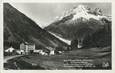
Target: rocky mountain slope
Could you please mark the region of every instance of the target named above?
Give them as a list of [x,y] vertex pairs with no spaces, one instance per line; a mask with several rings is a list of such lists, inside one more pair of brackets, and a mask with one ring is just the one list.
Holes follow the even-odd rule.
[[[67,11],[68,12],[65,12],[63,16],[58,18],[58,19],[45,28],[45,30],[47,30],[52,33],[61,38],[67,39],[68,43],[67,42],[65,43],[69,44],[67,43],[72,44],[74,40],[77,40],[77,38],[84,37],[85,37],[85,39],[88,43],[87,39],[88,40],[93,38],[93,42],[96,41],[98,41],[95,44],[99,43],[99,45],[103,45],[104,43],[104,46],[110,45],[111,39],[111,17],[109,16],[107,16],[103,14],[101,9],[97,8],[94,10],[91,9],[82,5],[79,5],[79,6]],[[91,36],[90,38],[88,37]],[[107,42],[109,43],[106,43]]]

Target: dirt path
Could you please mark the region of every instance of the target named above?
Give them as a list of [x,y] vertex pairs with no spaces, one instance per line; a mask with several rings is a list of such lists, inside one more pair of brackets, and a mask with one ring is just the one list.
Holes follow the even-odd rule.
[[22,55],[15,55],[13,56],[8,56],[4,57],[4,63],[7,63],[8,60],[19,57],[24,56]]

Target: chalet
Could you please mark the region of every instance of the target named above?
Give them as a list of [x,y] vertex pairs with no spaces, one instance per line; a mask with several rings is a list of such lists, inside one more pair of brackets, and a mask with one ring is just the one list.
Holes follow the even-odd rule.
[[25,54],[24,50],[16,50],[16,53],[20,55],[25,55]]
[[55,52],[55,48],[49,47],[45,47],[50,51],[49,55],[54,55],[55,54],[54,50]]
[[26,54],[32,53],[35,49],[35,44],[33,43],[23,42],[25,43],[21,43],[20,46],[20,50],[23,50],[25,53]]
[[8,48],[4,51],[5,53],[3,54],[7,56],[8,54],[9,56],[14,54],[15,50],[12,46]]
[[11,47],[5,50],[5,52],[10,52],[11,53],[15,50],[11,45]]

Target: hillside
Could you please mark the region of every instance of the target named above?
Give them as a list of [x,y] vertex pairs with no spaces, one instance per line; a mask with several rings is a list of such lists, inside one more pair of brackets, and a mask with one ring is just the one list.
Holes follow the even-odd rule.
[[[68,45],[64,43],[49,33],[45,30],[41,28],[37,25],[40,25],[35,23],[35,22],[25,15],[9,4],[8,3],[4,3],[4,47],[9,46],[13,45],[11,46],[18,48],[19,48],[19,44],[19,43],[24,42],[30,42],[35,43],[36,47],[42,46],[43,47],[49,46],[52,47],[56,47],[60,46],[62,47]],[[18,45],[16,45],[17,43]]]
[[[101,9],[97,9],[97,7],[95,10],[91,10],[91,9],[86,7],[82,5],[79,5],[79,6],[67,11],[65,14],[66,15],[64,15],[49,25],[50,26],[45,27],[45,31],[46,30],[56,35],[56,36],[60,36],[58,37],[63,38],[71,42],[72,45],[73,43],[77,38],[82,37],[85,35],[87,35],[88,37],[85,38],[85,42],[89,42],[86,40],[93,39],[93,45],[95,40],[97,42],[94,44],[100,43],[97,45],[100,45],[105,46],[110,45],[111,41],[111,17],[107,16],[102,13]],[[88,38],[90,37],[88,36],[92,36],[93,37]],[[105,40],[106,39],[108,40]],[[91,45],[91,42],[90,43]],[[107,42],[109,43],[106,43]]]

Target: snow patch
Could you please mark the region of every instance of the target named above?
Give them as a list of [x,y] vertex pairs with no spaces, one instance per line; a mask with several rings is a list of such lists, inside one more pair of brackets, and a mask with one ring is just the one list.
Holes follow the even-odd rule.
[[56,37],[60,40],[64,42],[69,45],[71,45],[71,41],[63,38],[59,36],[58,36],[55,34],[51,32],[48,33],[50,33]]

